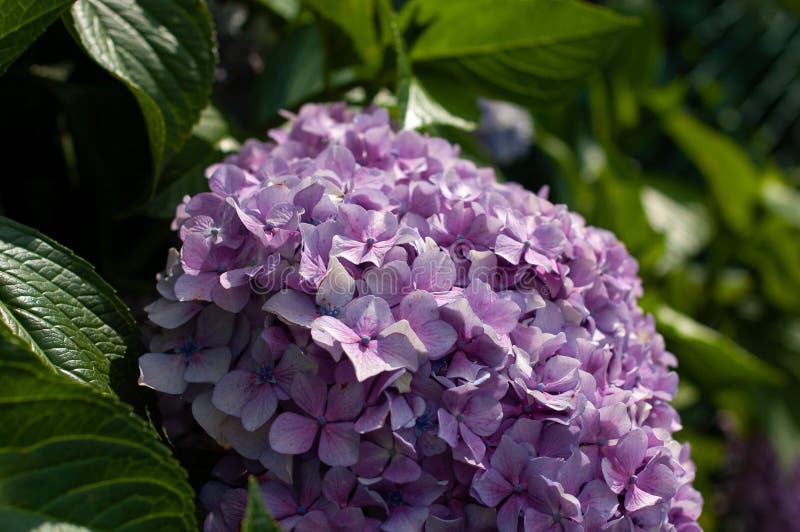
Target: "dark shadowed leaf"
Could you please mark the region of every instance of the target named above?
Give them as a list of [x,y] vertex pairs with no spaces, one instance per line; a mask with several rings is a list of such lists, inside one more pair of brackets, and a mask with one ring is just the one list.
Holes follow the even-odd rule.
[[745,151],[729,138],[715,131],[685,112],[678,110],[666,111],[662,116],[662,123],[665,130],[695,164],[706,180],[720,210],[723,219],[736,231],[745,231],[752,220],[753,209],[758,199],[759,187],[759,179],[757,169]]
[[25,50],[32,43],[42,34],[47,27],[57,19],[73,0],[0,0],[0,76],[4,73],[10,64],[14,62]]
[[303,0],[307,4],[324,18],[330,21],[341,29],[350,38],[357,53],[368,67],[376,67],[381,59],[381,47],[377,39],[375,9],[375,2],[371,0]]
[[299,28],[282,40],[276,51],[272,60],[256,81],[255,101],[256,124],[263,126],[276,116],[279,110],[292,108],[311,96],[320,92],[325,88],[324,71],[324,52],[319,31],[314,25],[307,25]]
[[231,135],[229,125],[222,114],[214,106],[210,106],[203,111],[200,121],[194,128],[191,136],[180,152],[176,155],[164,171],[162,179],[164,185],[144,207],[144,213],[153,217],[169,219],[174,216],[176,206],[180,204],[184,195],[208,191],[208,182],[204,172],[207,167],[222,160],[224,156],[239,147],[238,143]]
[[96,62],[126,84],[138,100],[147,124],[156,176],[161,171],[165,162],[178,152],[209,101],[215,63],[215,44],[210,16],[204,2],[195,0],[78,0],[72,8],[68,23],[82,46]]
[[[137,344],[139,334],[134,321],[127,308],[114,291],[94,270],[91,265],[62,246],[34,230],[0,216],[0,321],[27,345],[46,365],[76,380],[91,384],[104,393],[112,393],[112,365],[125,367],[127,351]],[[135,379],[135,375],[126,375],[125,379]],[[135,354],[126,360],[133,360]]]
[[654,315],[659,332],[664,335],[667,347],[679,357],[681,375],[708,389],[714,389],[749,384],[779,385],[784,382],[784,376],[774,367],[753,355],[728,337],[659,301],[655,297],[647,295],[642,300],[643,307]]
[[19,340],[0,331],[0,453],[0,522],[4,531],[17,532],[48,524],[52,526],[64,524],[63,530],[102,530],[151,532],[155,530],[189,531],[194,529],[193,493],[186,479],[186,474],[140,418],[133,415],[129,406],[88,386],[65,379],[49,369]]

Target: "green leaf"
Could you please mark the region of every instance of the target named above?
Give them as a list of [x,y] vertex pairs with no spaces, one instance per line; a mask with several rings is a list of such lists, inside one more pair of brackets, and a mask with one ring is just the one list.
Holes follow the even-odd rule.
[[729,138],[705,125],[687,113],[679,110],[664,112],[661,117],[663,128],[694,163],[707,181],[723,220],[733,229],[740,232],[745,231],[751,223],[753,212],[759,193],[759,175],[757,169],[745,151]]
[[250,476],[248,480],[248,500],[246,512],[241,527],[242,532],[280,532],[281,528],[270,515],[265,506],[259,484],[255,476]]
[[761,190],[761,198],[762,202],[767,209],[780,217],[795,228],[800,230],[800,192],[786,183],[779,170],[771,167],[765,174]]
[[[62,246],[33,229],[0,216],[0,322],[24,342],[47,366],[76,380],[94,385],[102,392],[112,393],[112,380],[118,376],[111,371],[122,367],[135,357],[125,358],[126,352],[138,342],[139,335],[135,322],[124,303],[117,297],[114,291],[94,270],[91,265]],[[120,380],[130,379],[130,375],[120,374]]]
[[674,352],[679,359],[681,375],[685,375],[705,389],[721,388],[746,384],[780,385],[785,381],[782,373],[765,361],[756,357],[728,337],[657,300],[651,295],[646,295],[642,302],[643,307],[654,315],[658,331],[665,337],[667,348]]
[[274,118],[279,110],[293,107],[325,89],[324,68],[325,60],[321,37],[318,29],[313,25],[305,25],[295,30],[281,41],[268,67],[261,73],[256,81],[256,123],[261,127]]
[[143,208],[143,213],[156,218],[171,219],[175,214],[175,208],[186,194],[191,195],[208,190],[208,182],[204,172],[207,167],[222,160],[224,156],[239,148],[239,142],[232,137],[229,125],[222,114],[212,105],[204,110],[200,120],[193,130],[191,137],[165,170],[162,179],[165,184]]
[[215,43],[210,15],[203,1],[193,0],[78,0],[72,8],[68,23],[79,42],[95,61],[128,86],[140,105],[147,125],[156,177],[152,186],[155,191],[158,177],[165,163],[176,154],[187,139],[194,125],[209,102],[215,66]]
[[641,187],[641,200],[648,222],[655,231],[665,236],[665,250],[657,265],[658,272],[662,273],[684,264],[687,260],[701,252],[711,240],[713,227],[709,215],[701,197],[691,188],[678,186],[675,182],[657,180],[650,177],[649,186]]
[[411,57],[415,63],[424,63],[452,76],[455,84],[468,88],[481,95],[533,104],[542,104],[571,97],[573,92],[592,73],[598,70],[612,54],[625,30],[635,26],[635,19],[618,15],[609,10],[577,2],[560,0],[472,0],[444,3],[433,0],[425,0],[414,3],[418,10],[417,22],[427,26],[412,48]]
[[375,4],[374,0],[304,0],[306,4],[322,16],[340,28],[351,40],[356,51],[364,63],[370,68],[377,68],[381,60],[382,48],[377,38]]
[[141,419],[132,414],[129,406],[88,386],[65,379],[48,370],[19,340],[0,335],[0,450],[0,519],[4,531],[30,530],[32,525],[64,523],[100,531],[149,532],[153,530],[195,530],[193,494],[184,471]]
[[280,16],[287,20],[294,20],[300,12],[300,0],[259,0],[257,1],[262,4]]
[[0,75],[43,33],[47,27],[55,21],[73,0],[0,0]]
[[403,123],[403,129],[415,129],[429,125],[436,124],[450,126],[466,130],[474,130],[476,126],[475,121],[470,121],[448,111],[441,102],[448,101],[445,99],[436,101],[417,78],[412,78],[409,86],[406,112]]

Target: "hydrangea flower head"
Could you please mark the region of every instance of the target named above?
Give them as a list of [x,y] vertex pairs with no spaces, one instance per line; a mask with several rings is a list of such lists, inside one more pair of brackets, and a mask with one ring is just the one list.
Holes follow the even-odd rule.
[[636,302],[642,291],[636,263],[611,233],[586,225],[580,216],[516,185],[499,183],[491,169],[477,167],[444,140],[394,128],[385,109],[350,110],[343,104],[305,106],[266,142],[248,141],[239,152],[207,170],[210,191],[184,199],[173,222],[183,243],[158,278],[161,298],[146,309],[161,330],[140,360],[141,384],[192,403],[191,411],[200,426],[230,452],[201,496],[208,511],[205,530],[238,530],[246,497],[239,481],[245,471],[259,476],[265,503],[284,529],[421,531],[426,530],[696,530],[701,500],[691,485],[695,473],[688,449],[672,439],[681,422],[669,403],[677,388],[676,361]]

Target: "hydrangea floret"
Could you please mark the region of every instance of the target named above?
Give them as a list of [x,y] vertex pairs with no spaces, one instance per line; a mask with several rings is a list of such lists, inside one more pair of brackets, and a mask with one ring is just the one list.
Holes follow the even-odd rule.
[[207,170],[210,191],[184,198],[173,223],[183,245],[170,253],[167,269],[157,277],[160,298],[147,308],[150,320],[160,328],[140,360],[141,384],[189,403],[197,424],[229,452],[201,493],[208,531],[238,531],[247,498],[241,480],[247,472],[258,475],[265,504],[285,530],[502,531],[696,530],[703,499],[692,487],[694,468],[687,448],[671,436],[682,425],[670,402],[677,389],[676,360],[636,301],[642,292],[636,262],[610,232],[588,226],[579,215],[515,184],[498,182],[492,169],[477,167],[445,140],[395,128],[385,109],[350,110],[343,104],[305,106],[282,128],[270,131],[270,142],[247,141],[239,152]]

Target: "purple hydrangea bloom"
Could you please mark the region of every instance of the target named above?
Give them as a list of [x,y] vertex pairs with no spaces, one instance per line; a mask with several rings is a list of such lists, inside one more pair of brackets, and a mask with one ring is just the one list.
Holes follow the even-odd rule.
[[146,308],[151,321],[161,328],[140,360],[141,383],[183,402],[200,427],[229,452],[201,497],[208,511],[205,530],[237,530],[244,511],[246,474],[258,475],[265,502],[285,530],[529,530],[694,530],[702,507],[688,450],[672,439],[681,422],[669,403],[677,389],[676,361],[636,301],[642,292],[636,263],[612,234],[586,225],[580,216],[516,185],[498,183],[492,171],[460,158],[457,146],[412,131],[397,132],[386,111],[375,107],[360,112],[337,104],[304,106],[285,128],[270,131],[271,142],[248,141],[240,152],[207,170],[210,191],[188,198],[178,207],[173,225],[183,243],[158,278],[159,299]]

